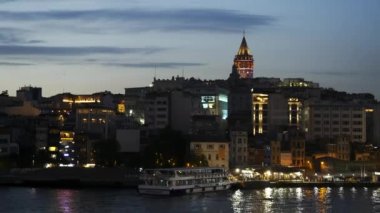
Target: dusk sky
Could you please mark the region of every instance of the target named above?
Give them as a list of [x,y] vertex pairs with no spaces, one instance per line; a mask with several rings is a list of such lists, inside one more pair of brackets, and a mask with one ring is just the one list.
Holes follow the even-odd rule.
[[27,85],[42,87],[44,97],[64,92],[78,94],[91,93],[108,90],[114,93],[124,93],[124,88],[146,86],[152,82],[155,74],[159,78],[170,78],[174,75],[204,79],[226,79],[231,71],[233,60],[241,41],[244,29],[248,44],[255,58],[255,77],[301,78],[319,83],[323,87],[329,87],[350,92],[371,92],[380,100],[380,0],[321,0],[315,1],[295,0],[291,1],[275,0],[217,0],[213,1],[199,0],[180,1],[176,0],[115,0],[111,1],[97,0],[86,1],[74,0],[57,1],[37,0],[0,0],[0,91],[8,90],[12,96],[19,87]]

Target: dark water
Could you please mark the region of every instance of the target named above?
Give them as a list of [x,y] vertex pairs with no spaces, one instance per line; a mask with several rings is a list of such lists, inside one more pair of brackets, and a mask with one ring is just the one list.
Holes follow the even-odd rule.
[[275,188],[277,189],[268,188],[260,190],[242,190],[171,197],[141,196],[134,190],[130,190],[122,189],[118,190],[112,189],[78,189],[25,188],[19,187],[0,187],[0,212],[104,212],[108,213],[115,212],[345,212],[380,212],[380,189],[374,188]]

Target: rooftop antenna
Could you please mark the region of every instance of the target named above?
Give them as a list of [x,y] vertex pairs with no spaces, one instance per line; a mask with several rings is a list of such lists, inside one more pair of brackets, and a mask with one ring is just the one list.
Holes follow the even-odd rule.
[[63,75],[63,86],[62,91],[63,89],[62,93],[65,93],[65,86],[64,88],[65,84],[64,82],[66,78],[66,70],[64,70]]
[[184,79],[184,68],[182,68],[182,76]]
[[156,69],[157,67],[155,63],[154,72],[154,79],[155,81],[157,76]]

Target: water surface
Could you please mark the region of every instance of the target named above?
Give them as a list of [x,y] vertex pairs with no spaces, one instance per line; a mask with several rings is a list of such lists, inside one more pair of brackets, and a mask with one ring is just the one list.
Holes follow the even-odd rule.
[[0,187],[0,212],[105,212],[109,213],[114,212],[364,212],[380,212],[380,188],[324,188],[269,188],[257,190],[239,190],[211,193],[190,195],[171,197],[143,196],[138,194],[136,190],[124,189],[63,189],[16,187]]

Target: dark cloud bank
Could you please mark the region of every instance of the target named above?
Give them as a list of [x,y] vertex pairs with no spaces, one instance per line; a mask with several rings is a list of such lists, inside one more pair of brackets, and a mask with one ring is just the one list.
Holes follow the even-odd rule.
[[67,11],[44,11],[20,12],[0,11],[0,20],[25,21],[36,21],[53,20],[68,21],[72,20],[83,21],[118,21],[135,24],[133,30],[151,30],[174,31],[198,31],[221,32],[237,32],[257,26],[268,25],[272,24],[275,18],[270,16],[243,13],[231,10],[207,9],[189,9],[167,10],[159,10],[128,9],[124,10],[89,10]]

